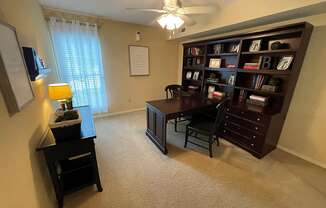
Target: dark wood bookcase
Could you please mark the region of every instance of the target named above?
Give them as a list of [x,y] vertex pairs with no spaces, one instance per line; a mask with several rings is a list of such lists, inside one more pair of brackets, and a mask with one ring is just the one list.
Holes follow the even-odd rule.
[[[226,37],[184,44],[182,84],[185,90],[207,96],[209,86],[215,86],[215,90],[225,93],[231,100],[224,119],[223,126],[220,130],[222,137],[231,142],[246,150],[255,156],[261,158],[276,148],[288,110],[295,87],[301,68],[312,31],[314,26],[306,22],[294,24],[245,34],[234,35]],[[251,104],[247,101],[251,95],[262,96],[268,99],[268,105],[262,106]],[[277,67],[283,56],[292,56],[293,60],[286,70],[278,70]],[[270,86],[271,80],[277,81],[277,89],[271,90],[262,89],[262,84],[266,84]],[[213,58],[221,60],[219,68],[210,68],[210,60]],[[254,40],[260,40],[260,46],[259,50],[250,50]],[[258,63],[258,69],[244,69],[247,63]],[[269,64],[267,67],[261,64],[263,58],[269,59]],[[283,46],[271,48],[273,42],[281,42]],[[198,79],[192,79],[195,72],[199,73]],[[257,84],[258,76],[263,80],[261,85]],[[230,83],[230,76],[233,76],[234,81]],[[212,77],[216,79],[213,83],[211,80]],[[191,78],[188,72],[192,72]],[[237,50],[233,49],[237,45]]]

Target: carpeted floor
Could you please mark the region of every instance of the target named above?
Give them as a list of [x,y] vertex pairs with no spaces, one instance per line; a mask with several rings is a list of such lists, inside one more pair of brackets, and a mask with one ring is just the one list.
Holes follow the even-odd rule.
[[98,208],[212,208],[306,208],[324,208],[326,204],[326,170],[313,165],[280,150],[276,150],[264,158],[259,160],[242,150],[229,143],[223,141],[220,147],[214,149],[214,158],[209,158],[206,152],[194,147],[183,149],[184,133],[174,133],[173,126],[169,124],[168,139],[169,155],[163,155],[145,135],[145,111],[133,113],[104,118],[96,119],[96,125],[98,138],[96,142],[96,147],[102,184],[104,189],[103,193],[97,193],[95,187],[87,188],[77,193],[65,197],[65,207]]

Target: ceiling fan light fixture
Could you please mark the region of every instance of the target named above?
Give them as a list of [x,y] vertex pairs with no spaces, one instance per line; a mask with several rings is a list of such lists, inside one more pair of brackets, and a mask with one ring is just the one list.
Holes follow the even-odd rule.
[[182,20],[179,16],[172,14],[164,14],[166,15],[162,15],[157,21],[160,25],[163,28],[169,30],[174,30],[179,28],[184,24],[184,20]]

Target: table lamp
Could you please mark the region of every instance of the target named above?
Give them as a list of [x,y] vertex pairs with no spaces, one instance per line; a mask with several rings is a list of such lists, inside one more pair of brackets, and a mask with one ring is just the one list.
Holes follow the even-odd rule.
[[61,107],[64,112],[66,108],[65,103],[67,100],[72,98],[72,92],[70,87],[69,84],[65,83],[55,83],[53,84],[49,84],[48,87],[48,94],[50,99],[60,102]]

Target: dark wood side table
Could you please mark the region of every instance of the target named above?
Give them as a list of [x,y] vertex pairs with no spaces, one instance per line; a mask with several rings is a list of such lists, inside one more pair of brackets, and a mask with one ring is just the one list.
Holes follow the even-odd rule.
[[167,121],[173,119],[180,117],[194,114],[194,113],[213,108],[219,103],[219,101],[210,99],[200,96],[182,96],[172,99],[166,99],[151,101],[146,101],[147,111],[147,127],[146,134],[153,143],[160,149],[163,154],[167,154],[168,152],[166,145],[166,131]]
[[102,188],[98,171],[94,140],[96,137],[95,128],[90,108],[88,106],[78,107],[78,108],[82,118],[81,131],[81,138],[74,140],[64,142],[56,143],[50,130],[48,134],[36,151],[42,151],[45,159],[52,182],[54,187],[59,208],[63,208],[63,199],[66,194],[72,193],[85,187],[96,184],[99,192],[102,192],[103,188]]

